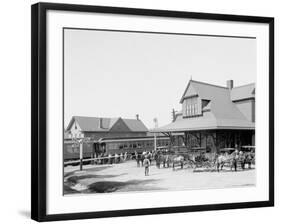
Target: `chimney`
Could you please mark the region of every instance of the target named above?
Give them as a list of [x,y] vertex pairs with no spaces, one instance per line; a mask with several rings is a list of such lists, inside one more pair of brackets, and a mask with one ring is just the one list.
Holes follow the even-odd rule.
[[102,118],[99,118],[99,128],[102,129],[103,129],[103,127]]
[[172,121],[173,123],[176,119],[176,112],[173,108],[172,113]]
[[156,118],[153,119],[154,125],[155,126],[153,127],[158,128],[158,119]]
[[234,85],[233,80],[227,80],[227,87],[230,91],[232,89]]
[[136,119],[139,120],[139,114],[136,114]]

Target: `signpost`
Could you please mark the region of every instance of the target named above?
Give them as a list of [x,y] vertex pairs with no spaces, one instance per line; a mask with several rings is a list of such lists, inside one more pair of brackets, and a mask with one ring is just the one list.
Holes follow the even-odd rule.
[[74,143],[75,141],[74,145],[78,145],[79,147],[79,153],[80,167],[80,171],[84,170],[83,169],[83,143],[88,143],[90,140],[90,138],[80,138],[82,139],[73,138]]

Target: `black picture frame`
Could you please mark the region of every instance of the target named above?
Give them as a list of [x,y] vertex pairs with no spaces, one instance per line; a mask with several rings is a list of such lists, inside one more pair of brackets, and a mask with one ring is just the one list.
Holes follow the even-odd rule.
[[[31,218],[38,221],[47,221],[109,217],[142,215],[168,213],[191,212],[196,211],[217,210],[247,208],[274,206],[274,18],[268,17],[263,17],[202,13],[175,11],[171,11],[144,9],[111,7],[48,3],[38,3],[32,5],[31,18],[31,39],[32,43],[31,48],[31,103],[31,117],[32,137],[31,141],[32,145],[31,163]],[[94,212],[59,214],[47,215],[46,210],[46,145],[47,109],[46,98],[47,94],[46,81],[46,14],[48,10],[61,10],[66,11],[104,13],[131,15],[177,18],[185,18],[226,21],[263,23],[269,25],[269,165],[269,201],[264,201],[203,205],[189,206],[167,207],[125,210],[121,210]]]

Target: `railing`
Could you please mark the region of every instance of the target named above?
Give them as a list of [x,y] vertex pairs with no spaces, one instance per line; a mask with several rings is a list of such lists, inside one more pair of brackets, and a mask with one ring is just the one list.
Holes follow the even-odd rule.
[[[110,156],[104,157],[88,158],[80,160],[80,159],[78,160],[66,161],[65,160],[64,165],[76,164],[77,163],[83,162],[81,163],[92,161],[96,161],[94,160],[98,161],[106,159],[111,159],[115,160],[113,159],[124,157],[124,156],[117,155],[119,156],[114,156],[108,157]],[[131,157],[133,155],[128,155],[126,158],[126,159]]]

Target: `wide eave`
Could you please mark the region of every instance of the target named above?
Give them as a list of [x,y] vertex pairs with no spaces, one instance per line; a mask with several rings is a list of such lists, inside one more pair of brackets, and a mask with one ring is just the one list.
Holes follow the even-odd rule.
[[150,132],[154,133],[175,132],[194,131],[213,130],[255,130],[255,123],[247,121],[248,120],[228,119],[208,119],[201,118],[197,119],[183,119],[176,121],[164,126],[150,130]]

